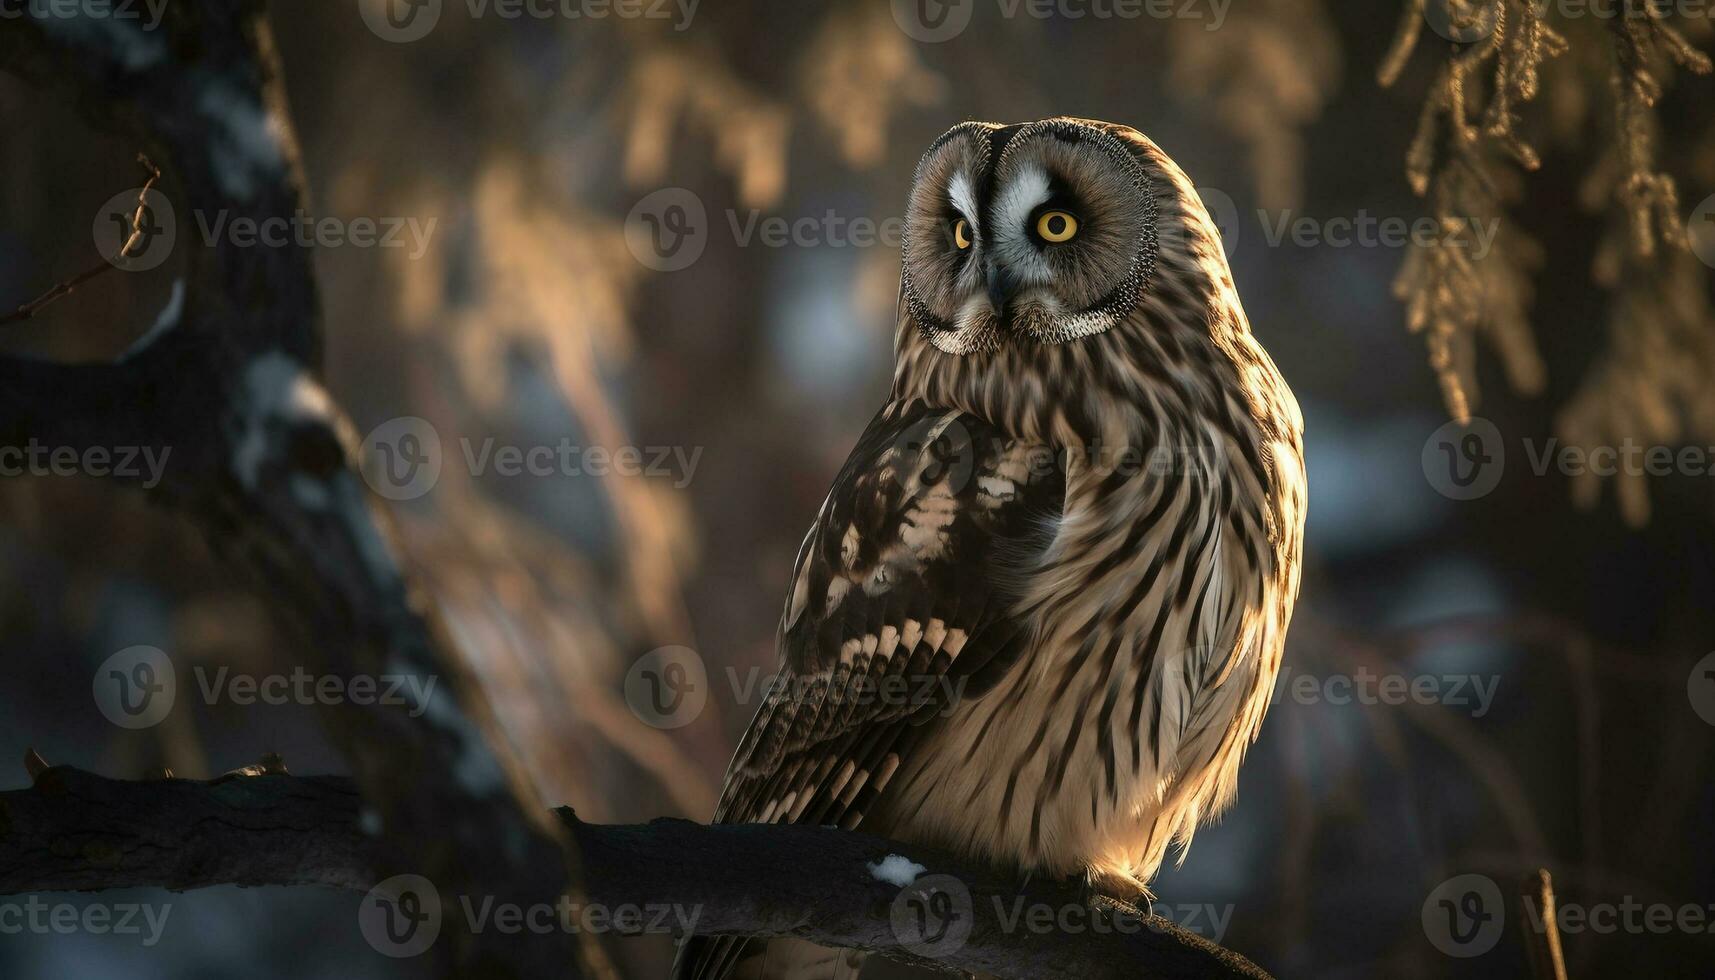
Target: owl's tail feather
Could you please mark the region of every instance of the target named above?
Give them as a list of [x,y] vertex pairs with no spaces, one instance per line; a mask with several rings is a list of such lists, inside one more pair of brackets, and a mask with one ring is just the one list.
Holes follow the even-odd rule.
[[676,980],[856,980],[866,954],[859,951],[826,947],[802,940],[787,939],[736,941],[728,937],[710,938],[697,937],[682,949],[673,975]]

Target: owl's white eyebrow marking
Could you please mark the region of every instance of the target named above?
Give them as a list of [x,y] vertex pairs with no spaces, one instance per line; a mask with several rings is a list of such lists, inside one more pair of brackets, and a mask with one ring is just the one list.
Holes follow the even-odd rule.
[[974,191],[968,176],[962,172],[954,175],[949,187],[949,196],[954,207],[975,226],[978,213]]
[[1023,227],[1031,212],[1038,206],[1049,200],[1051,194],[1049,177],[1046,171],[1037,165],[1029,165],[1022,168],[1018,174],[1002,191],[995,201],[994,212],[997,230],[1006,231]]
[[1038,163],[1028,163],[1020,166],[1016,175],[1009,180],[994,199],[991,224],[987,230],[990,258],[1010,269],[1020,282],[1032,286],[1045,285],[1053,281],[1055,275],[1034,243],[1027,227],[1031,213],[1050,199],[1052,191],[1048,172]]

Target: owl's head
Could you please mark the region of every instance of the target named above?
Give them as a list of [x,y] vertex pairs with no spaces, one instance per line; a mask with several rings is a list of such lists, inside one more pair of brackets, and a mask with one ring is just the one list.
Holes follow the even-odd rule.
[[[1011,126],[974,122],[957,125],[933,143],[916,170],[907,211],[902,274],[902,310],[934,347],[947,354],[963,355],[993,350],[1010,343],[1056,345],[1104,332],[1131,316],[1160,273],[1164,234],[1182,249],[1188,218],[1194,235],[1213,236],[1213,228],[1184,175],[1142,135],[1126,126],[1061,117]],[[1226,275],[1218,241],[1192,250],[1217,263]]]

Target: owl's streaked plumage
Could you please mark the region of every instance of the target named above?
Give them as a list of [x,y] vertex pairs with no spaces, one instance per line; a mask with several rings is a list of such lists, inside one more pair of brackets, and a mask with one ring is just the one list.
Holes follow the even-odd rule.
[[[1250,332],[1215,229],[1186,175],[1146,137],[1122,125],[1058,117],[1026,125],[960,124],[936,141],[918,166],[907,215],[893,391],[838,476],[801,549],[779,634],[786,678],[760,708],[730,767],[715,820],[836,824],[941,847],[1002,866],[1141,890],[1175,841],[1182,846],[1232,798],[1240,762],[1265,713],[1298,583],[1305,496],[1300,413],[1289,390]],[[715,939],[687,942],[675,975],[705,980],[731,975],[808,980],[855,974],[856,956],[798,942]]]

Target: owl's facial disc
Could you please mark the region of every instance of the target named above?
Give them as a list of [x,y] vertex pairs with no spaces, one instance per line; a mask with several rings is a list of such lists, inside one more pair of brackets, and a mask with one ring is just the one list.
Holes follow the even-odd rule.
[[1148,280],[1155,251],[1155,202],[1143,166],[1119,138],[1094,125],[1056,118],[1018,128],[966,123],[941,137],[920,164],[907,220],[904,290],[913,317],[933,344],[948,353],[965,354],[996,348],[1009,335],[1042,343],[1060,343],[1106,330],[1130,313]]
[[991,167],[991,133],[1000,128],[989,124],[967,123],[954,127],[933,144],[918,166],[907,211],[901,287],[913,318],[936,346],[950,353],[964,354],[999,346],[998,321],[969,312],[970,299],[984,294],[984,245],[982,195]]

